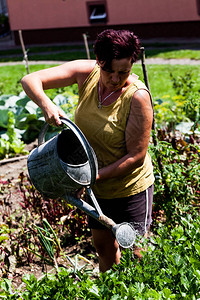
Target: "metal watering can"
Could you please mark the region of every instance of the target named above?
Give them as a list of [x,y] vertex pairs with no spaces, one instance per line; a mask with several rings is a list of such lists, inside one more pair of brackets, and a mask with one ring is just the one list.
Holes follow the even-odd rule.
[[[49,125],[45,124],[39,135],[38,140],[39,146],[31,151],[28,158],[27,165],[30,178],[36,189],[44,195],[53,199],[60,197],[64,199],[69,203],[77,207],[106,226],[111,229],[116,238],[119,245],[124,248],[129,248],[134,244],[136,236],[136,232],[132,225],[125,222],[117,225],[113,220],[104,215],[95,197],[91,187],[95,182],[98,170],[98,168],[96,156],[91,146],[79,128],[70,120],[62,117],[60,121],[69,128],[64,128],[59,134],[46,142],[44,142],[45,133]],[[81,188],[84,187],[92,202],[94,207],[83,200],[74,197],[73,195],[76,190]]]

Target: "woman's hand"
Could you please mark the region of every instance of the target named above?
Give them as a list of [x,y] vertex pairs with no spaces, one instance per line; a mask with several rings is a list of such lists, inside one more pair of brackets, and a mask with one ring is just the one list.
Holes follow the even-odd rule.
[[65,113],[63,112],[61,108],[57,107],[53,102],[49,102],[48,107],[42,109],[45,119],[45,121],[49,124],[53,126],[58,126],[62,125],[62,123],[60,119],[60,117],[66,117]]
[[79,199],[84,199],[86,191],[84,187],[80,189],[76,192],[76,197]]

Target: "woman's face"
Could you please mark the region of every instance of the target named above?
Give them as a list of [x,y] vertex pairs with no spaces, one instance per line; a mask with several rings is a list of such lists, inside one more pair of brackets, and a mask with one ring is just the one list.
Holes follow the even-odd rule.
[[115,90],[119,89],[125,85],[128,78],[130,74],[132,66],[132,59],[130,58],[124,58],[120,59],[113,59],[111,64],[111,68],[107,69],[103,68],[104,64],[99,63],[100,69],[100,76],[101,82],[105,88],[109,89],[110,90]]

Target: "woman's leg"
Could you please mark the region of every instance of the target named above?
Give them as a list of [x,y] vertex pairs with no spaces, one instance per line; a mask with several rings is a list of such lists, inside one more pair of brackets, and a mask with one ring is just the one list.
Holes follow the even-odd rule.
[[119,265],[120,261],[121,253],[117,242],[111,231],[107,229],[91,229],[92,233],[94,245],[99,257],[99,268],[100,272],[104,272],[108,270],[112,267],[114,263]]
[[[114,220],[116,224],[121,224],[119,223],[126,222],[131,223],[137,232],[138,235],[142,237],[147,234],[147,230],[148,230],[151,223],[151,218],[153,198],[153,185],[147,190],[140,193],[129,197],[113,199],[98,199],[100,206],[105,215]],[[99,265],[100,271],[104,272],[112,267],[113,264],[119,264],[120,262],[121,253],[117,242],[111,231],[110,231],[93,218],[89,218],[89,225],[91,229],[94,241],[94,245],[99,256]],[[141,250],[135,247],[134,252],[138,257],[142,257]]]

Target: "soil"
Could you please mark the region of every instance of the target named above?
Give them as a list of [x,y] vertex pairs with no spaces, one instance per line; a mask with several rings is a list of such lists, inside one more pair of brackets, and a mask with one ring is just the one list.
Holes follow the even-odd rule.
[[[22,171],[26,175],[28,175],[27,164],[27,155],[24,156],[17,156],[19,157],[5,159],[0,161],[0,179],[4,181],[8,181],[12,184],[9,185],[9,190],[6,191],[7,197],[9,196],[9,205],[12,212],[18,208],[19,208],[19,204],[23,199],[22,200],[22,196],[18,191],[18,186],[19,176]],[[26,145],[25,150],[29,151],[29,152],[36,147],[37,147],[37,141],[30,144]],[[1,198],[5,198],[5,192],[4,190],[4,194]]]
[[[20,203],[21,201],[23,204],[23,198],[20,192],[19,187],[19,176],[22,171],[24,175],[28,175],[27,162],[27,156],[20,156],[13,159],[8,159],[0,162],[0,205],[0,226],[2,222],[4,214],[10,215],[15,214],[21,215],[25,213],[24,212]],[[45,272],[55,272],[55,269],[51,266],[43,265],[40,260],[35,259],[35,261],[30,264],[23,262],[21,266],[17,267],[14,257],[10,257],[10,267],[9,272],[5,275],[0,269],[0,277],[6,277],[13,280],[12,281],[14,288],[16,288],[22,284],[22,277],[26,274],[34,274],[36,278],[40,278]],[[82,255],[84,257],[89,254],[91,254],[90,264],[86,263],[84,260],[80,259],[78,263],[80,266],[85,265],[90,266],[91,269],[93,269],[94,273],[98,272],[98,262],[96,256],[95,250],[92,245],[91,236],[84,241],[77,242],[74,238],[74,244],[71,244],[64,249],[62,249],[66,254],[72,258],[78,254]],[[37,146],[37,141],[31,144],[26,145],[26,150],[30,151]],[[4,182],[9,182],[2,194],[1,185],[2,180]],[[58,264],[63,264],[62,258],[58,258]],[[14,259],[13,264],[13,268],[12,265],[12,259]],[[66,260],[64,264],[66,267]]]
[[[16,178],[19,176],[19,172],[25,171],[23,172],[27,173],[27,156],[19,156],[12,159],[13,158],[7,159],[3,159],[5,160],[0,161],[0,174],[1,178],[8,178],[6,179]],[[36,147],[37,147],[37,141],[34,142],[25,146],[25,150],[29,151],[29,152]]]

